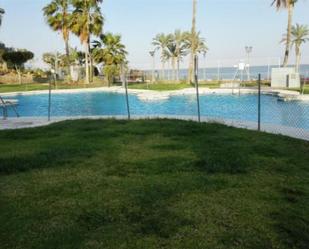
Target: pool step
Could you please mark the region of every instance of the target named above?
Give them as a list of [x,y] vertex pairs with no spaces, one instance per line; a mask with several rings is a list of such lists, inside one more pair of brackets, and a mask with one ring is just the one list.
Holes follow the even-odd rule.
[[278,97],[278,101],[286,102],[291,101],[295,101],[299,99],[298,96],[299,95],[291,94],[279,94]]

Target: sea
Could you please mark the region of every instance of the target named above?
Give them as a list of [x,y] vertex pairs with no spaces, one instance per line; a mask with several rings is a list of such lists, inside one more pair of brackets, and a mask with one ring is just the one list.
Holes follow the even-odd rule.
[[[278,65],[272,65],[268,66],[252,66],[248,69],[241,71],[234,67],[198,68],[198,76],[200,80],[224,80],[241,79],[245,80],[249,78],[251,79],[257,79],[259,74],[261,74],[261,78],[265,80],[271,78],[271,72],[273,68],[278,68]],[[302,77],[309,78],[309,64],[304,64],[300,66],[300,73]],[[164,80],[172,80],[174,77],[173,70],[164,70]],[[187,79],[188,75],[188,69],[180,69],[180,79],[183,80]],[[162,79],[163,74],[161,69],[155,69],[155,77],[158,79]],[[145,75],[151,76],[153,70],[147,70]]]

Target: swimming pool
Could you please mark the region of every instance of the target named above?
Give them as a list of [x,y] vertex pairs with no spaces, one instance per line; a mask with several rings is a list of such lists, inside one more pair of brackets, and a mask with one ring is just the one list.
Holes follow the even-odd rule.
[[[120,93],[100,92],[80,92],[76,93],[53,93],[52,98],[51,117],[67,117],[78,116],[127,115],[125,95]],[[256,94],[230,95],[226,94],[210,94],[208,95],[201,95],[200,99],[201,113],[203,117],[241,121],[246,121],[257,122],[257,112],[258,108],[257,103],[258,98]],[[261,102],[261,121],[264,123],[305,129],[309,129],[309,103],[300,101],[284,102],[278,101],[277,96],[266,95],[262,95]],[[134,94],[129,94],[130,111],[132,115],[175,115],[194,116],[197,112],[196,95],[173,95],[164,100],[150,101],[144,101]],[[47,116],[48,112],[48,94],[43,94],[17,95],[13,97],[19,101],[18,111],[21,117],[40,117]],[[9,116],[14,116],[13,112],[9,111]]]

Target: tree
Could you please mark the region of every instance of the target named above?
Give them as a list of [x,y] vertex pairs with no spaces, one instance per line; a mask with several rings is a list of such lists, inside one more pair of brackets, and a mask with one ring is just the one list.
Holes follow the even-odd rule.
[[85,53],[81,51],[80,51],[76,48],[71,48],[70,51],[70,59],[71,63],[73,63],[80,66],[84,66],[85,64]]
[[182,30],[176,30],[173,35],[173,39],[176,46],[176,51],[177,69],[176,80],[179,81],[180,75],[180,61],[181,61],[183,57],[187,55],[187,45],[185,41],[186,41],[186,33],[181,31]]
[[165,68],[166,56],[165,51],[167,46],[170,42],[172,39],[171,35],[166,35],[163,33],[161,33],[157,35],[156,36],[153,40],[152,44],[155,46],[155,50],[160,50],[161,52],[162,71],[162,72],[161,76],[163,80],[165,77]]
[[25,50],[21,50],[17,51],[9,51],[4,53],[2,57],[8,64],[13,66],[15,69],[19,77],[19,83],[22,84],[21,73],[22,70],[25,63],[30,60],[34,57],[34,54],[32,52]]
[[149,53],[152,58],[152,77],[151,82],[154,83],[155,79],[155,51],[149,51]]
[[93,58],[96,63],[103,63],[103,70],[108,82],[109,87],[112,82],[113,82],[114,78],[120,74],[120,70],[122,65],[127,63],[126,57],[128,53],[127,52],[124,44],[122,44],[120,35],[115,35],[111,33],[107,33],[103,35],[100,35],[99,40],[94,41],[93,44],[94,49],[93,50]]
[[297,1],[298,0],[273,0],[272,5],[275,5],[277,9],[279,9],[284,8],[288,10],[288,24],[286,38],[286,45],[285,52],[284,56],[283,67],[285,67],[288,65],[288,61],[290,52],[291,39],[292,25],[292,21],[293,17],[294,7]]
[[66,55],[61,54],[57,52],[58,53],[44,53],[42,57],[43,61],[50,66],[51,69],[55,70],[56,74],[60,73],[59,72],[59,68],[67,66],[67,59]]
[[84,47],[85,53],[85,68],[86,72],[85,83],[89,85],[90,79],[89,65],[90,57],[90,43],[91,35],[99,36],[102,32],[102,29],[104,21],[99,5],[103,0],[72,0],[72,3],[75,8],[72,15],[72,20],[71,31],[79,37],[81,42]]
[[171,61],[172,69],[172,78],[174,81],[176,74],[176,64],[177,52],[177,48],[175,42],[171,40],[167,45],[163,53],[164,61],[168,61],[167,62],[170,60]]
[[[189,80],[188,78],[189,83],[195,82],[194,81],[194,75],[193,73],[195,69],[194,66],[194,56],[199,54],[203,54],[204,55],[207,53],[208,49],[207,45],[206,47],[205,39],[200,36],[200,32],[195,32],[195,34],[193,37],[192,33],[187,33],[186,36],[186,44],[187,48],[189,48],[191,52],[191,55],[189,67]],[[192,54],[194,55],[192,59]]]
[[[297,24],[293,26],[292,25],[291,34],[291,47],[295,46],[296,64],[296,72],[299,72],[300,63],[301,59],[301,46],[308,41],[309,41],[309,29],[307,25],[303,25]],[[286,44],[287,40],[287,38],[286,33],[283,37],[282,42]]]
[[2,23],[2,18],[5,13],[5,10],[1,8],[0,9],[0,27]]
[[0,70],[7,71],[7,64],[4,60],[3,58],[3,54],[10,51],[14,51],[14,49],[10,47],[6,47],[5,44],[0,42]]
[[295,46],[296,60],[296,71],[299,72],[300,63],[301,59],[301,46],[308,41],[309,41],[309,30],[307,25],[302,25],[296,24],[296,25],[292,27],[291,33],[292,37],[291,44]]
[[194,74],[193,76],[194,68],[194,58],[196,54],[194,50],[194,49],[196,46],[195,44],[196,42],[194,38],[196,37],[196,14],[197,4],[197,0],[193,0],[193,9],[192,20],[192,24],[191,33],[188,35],[192,36],[187,38],[190,40],[191,48],[189,67],[188,78],[188,82],[190,83],[194,82]]
[[62,32],[62,36],[65,44],[66,59],[67,61],[68,71],[70,70],[69,67],[70,55],[69,46],[69,42],[70,28],[72,15],[69,11],[69,0],[53,0],[52,2],[43,8],[44,15],[48,24],[54,31],[58,31]]

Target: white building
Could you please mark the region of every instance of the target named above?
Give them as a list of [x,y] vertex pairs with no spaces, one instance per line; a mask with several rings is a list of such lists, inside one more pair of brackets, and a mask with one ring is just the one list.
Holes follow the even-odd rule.
[[296,72],[295,68],[290,67],[286,67],[284,68],[273,68],[272,71],[271,83],[271,87],[278,88],[299,88],[300,86],[300,77],[299,73]]

